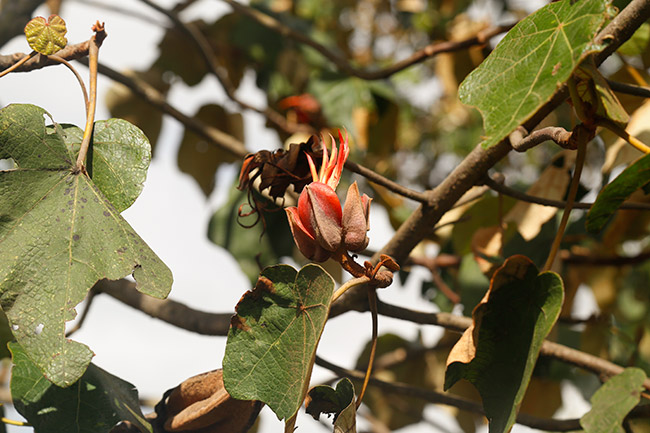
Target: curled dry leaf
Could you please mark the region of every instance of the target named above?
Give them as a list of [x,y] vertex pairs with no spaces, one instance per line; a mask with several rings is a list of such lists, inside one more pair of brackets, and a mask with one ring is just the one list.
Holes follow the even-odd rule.
[[263,404],[258,401],[238,400],[231,397],[225,389],[222,376],[222,370],[218,369],[189,378],[171,391],[163,406],[164,430],[168,432],[219,433],[244,433],[248,431],[256,419]]

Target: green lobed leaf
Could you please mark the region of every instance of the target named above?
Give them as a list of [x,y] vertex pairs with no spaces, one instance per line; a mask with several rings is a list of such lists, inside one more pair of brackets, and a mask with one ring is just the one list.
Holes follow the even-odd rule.
[[86,175],[76,171],[73,152],[65,143],[61,128],[46,129],[44,115],[50,116],[42,109],[32,105],[11,105],[0,110],[0,158],[12,158],[18,168],[0,172],[0,303],[10,322],[14,335],[29,357],[51,381],[60,386],[69,386],[83,374],[93,355],[87,346],[65,338],[65,323],[76,316],[75,306],[83,300],[89,289],[99,279],[118,279],[130,274],[136,279],[138,291],[163,299],[169,293],[172,281],[171,272],[120,215],[118,210]]
[[356,433],[356,404],[353,383],[347,378],[343,378],[337,384],[335,389],[326,385],[321,385],[313,387],[309,392],[305,403],[306,409],[306,413],[310,414],[317,421],[322,413],[333,414],[334,433]]
[[24,31],[29,45],[34,51],[46,55],[50,55],[55,53],[63,48],[67,45],[67,39],[64,37],[67,32],[65,21],[57,15],[54,14],[49,16],[47,20],[43,17],[36,17],[29,21],[25,27]]
[[[531,376],[543,341],[558,318],[563,300],[563,285],[558,275],[551,272],[539,273],[532,261],[524,256],[512,256],[493,274],[487,300],[476,307],[473,313],[474,326],[467,330],[460,341],[452,350],[446,371],[444,389],[448,389],[461,379],[469,380],[478,390],[482,398],[491,433],[507,432],[515,422],[517,409],[523,398]],[[467,350],[465,361],[454,352]],[[468,346],[474,348],[467,351]]]
[[592,233],[596,233],[602,230],[614,213],[629,196],[637,190],[650,182],[650,155],[646,155],[636,161],[628,167],[618,176],[611,182],[602,189],[593,205],[587,215],[585,226],[588,231]]
[[580,424],[586,433],[624,433],[625,431],[622,425],[625,416],[639,403],[646,375],[644,371],[638,368],[627,368],[621,373],[613,377],[603,384],[594,394],[591,399],[592,407],[580,420]]
[[236,314],[232,317],[223,363],[223,376],[226,389],[233,398],[248,400],[259,400],[267,404],[275,413],[279,419],[290,419],[301,406],[305,396],[318,342],[327,320],[334,283],[333,278],[318,265],[310,264],[297,271],[289,265],[275,265],[263,270],[254,289],[245,293],[236,307]]
[[152,432],[152,427],[142,414],[137,391],[134,386],[92,364],[78,381],[68,388],[60,388],[48,381],[18,343],[11,343],[10,347],[13,357],[14,366],[12,370],[11,385],[12,398],[17,411],[33,425],[35,433],[71,433],[108,433],[117,423],[127,420],[134,424],[143,432]]
[[336,419],[334,423],[334,433],[356,433],[356,405],[353,400],[346,408],[341,411],[339,415]]
[[593,40],[612,14],[609,0],[562,0],[547,5],[519,22],[502,40],[484,62],[465,79],[459,88],[459,97],[463,103],[476,107],[484,118],[485,138],[482,144],[486,147],[493,146],[509,135],[514,129],[528,119],[553,96],[560,86],[566,82],[580,62],[588,55],[604,48],[594,45]]
[[[110,119],[95,122],[94,127],[92,146],[92,181],[120,213],[125,210],[133,204],[142,191],[151,159],[151,147],[147,138],[139,128],[123,119]],[[72,155],[76,160],[83,137],[83,130],[73,125],[60,125],[65,143],[70,147]]]

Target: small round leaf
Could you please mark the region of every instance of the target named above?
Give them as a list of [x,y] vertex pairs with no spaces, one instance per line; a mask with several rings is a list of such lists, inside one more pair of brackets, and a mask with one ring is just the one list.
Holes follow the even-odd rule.
[[36,17],[29,21],[25,27],[24,31],[28,42],[30,46],[33,50],[45,55],[50,55],[55,53],[63,48],[67,45],[67,40],[65,37],[67,30],[65,22],[60,16],[52,14],[47,20],[43,17]]

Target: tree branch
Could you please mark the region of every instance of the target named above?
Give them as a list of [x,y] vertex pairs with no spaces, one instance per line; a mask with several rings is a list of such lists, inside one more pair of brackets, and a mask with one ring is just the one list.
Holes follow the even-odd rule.
[[423,192],[416,191],[403,186],[379,174],[368,168],[354,162],[348,160],[345,164],[345,168],[364,177],[368,180],[406,198],[422,203],[428,203],[429,198],[428,195]]
[[564,128],[551,126],[536,130],[527,135],[525,130],[521,127],[517,128],[509,137],[510,142],[513,149],[518,152],[524,152],[546,141],[552,141],[566,149],[570,149],[570,144],[571,132],[565,130]]
[[[190,308],[183,304],[169,299],[165,300],[156,299],[138,292],[134,282],[124,279],[112,281],[104,279],[96,283],[92,290],[98,293],[104,293],[150,316],[161,320],[183,329],[203,335],[227,336],[230,325],[230,320],[233,313],[208,313]],[[427,313],[388,304],[377,300],[377,312],[382,315],[418,324],[442,326],[446,329],[462,333],[472,324],[472,318],[446,313]],[[560,361],[568,363],[591,372],[601,377],[613,376],[622,372],[624,368],[604,359],[552,342],[545,340],[539,355],[551,357]],[[650,379],[646,379],[644,386],[650,390]]]
[[[509,196],[521,201],[547,206],[560,208],[564,208],[567,202],[563,201],[550,199],[530,195],[507,186],[501,183],[497,182],[487,175],[483,180],[485,185],[498,192],[504,195]],[[650,210],[650,204],[644,203],[624,203],[618,208],[624,210]],[[575,209],[590,209],[594,203],[579,203],[581,202],[573,204]]]
[[[489,169],[507,155],[511,147],[508,138],[485,150],[480,144],[460,163],[444,181],[435,188],[427,192],[430,198],[428,204],[419,206],[398,229],[393,237],[372,259],[375,264],[379,261],[379,254],[389,255],[398,263],[403,263],[412,250],[437,223],[462,195],[483,178]],[[596,38],[597,42],[608,43],[606,50],[595,58],[598,65],[632,35],[641,24],[650,18],[650,0],[632,0],[606,27]],[[566,85],[559,88],[555,95],[522,125],[527,131],[531,130],[567,98],[568,94]],[[332,305],[331,314],[336,315],[351,309],[359,309],[363,304],[365,290],[356,288],[349,291]]]
[[499,26],[479,32],[476,36],[460,41],[434,42],[415,52],[411,56],[384,69],[369,71],[356,68],[347,61],[323,45],[315,41],[302,33],[295,31],[275,18],[260,11],[233,0],[222,0],[236,11],[254,20],[260,24],[286,37],[308,46],[315,50],[332,63],[342,72],[365,80],[377,80],[387,78],[394,74],[442,53],[462,50],[474,46],[485,45],[491,38],[512,28],[515,24]]
[[[545,340],[542,345],[539,355],[550,357],[594,373],[600,377],[610,377],[621,373],[625,368],[609,361],[551,341]],[[454,315],[447,313],[425,313],[388,304],[378,301],[378,312],[382,315],[421,324],[431,324],[441,326],[459,332],[463,332],[472,324],[472,318]],[[650,390],[650,379],[645,379],[644,388]]]
[[613,91],[630,95],[637,96],[645,98],[650,98],[650,88],[646,87],[629,84],[610,80],[606,80],[608,84]]
[[203,34],[196,26],[186,23],[181,20],[176,12],[168,10],[158,5],[150,0],[139,0],[143,3],[169,18],[176,27],[189,38],[199,52],[209,72],[215,76],[222,86],[227,96],[241,108],[246,110],[250,110],[262,115],[269,121],[288,133],[304,132],[311,133],[315,132],[310,126],[302,124],[288,122],[283,115],[269,107],[262,109],[256,107],[240,99],[236,94],[236,90],[226,70],[219,65],[212,48],[209,42]]
[[39,5],[43,3],[43,0],[14,0],[4,2],[0,9],[0,47],[6,44],[10,39],[23,33],[24,27],[31,18],[34,11]]
[[[89,52],[90,41],[86,41],[78,44],[70,44],[56,53],[56,56],[67,61],[79,59],[83,57],[87,57]],[[60,62],[43,55],[39,54],[34,57],[23,64],[12,72],[28,72],[33,70],[40,69],[46,66],[58,65]],[[8,55],[0,55],[0,71],[10,67],[28,55],[24,53],[15,53]]]
[[104,293],[150,316],[164,321],[185,330],[203,335],[226,336],[230,325],[230,319],[233,313],[209,313],[192,309],[181,303],[169,299],[161,300],[139,293],[134,282],[124,279],[112,281],[104,279],[97,282],[92,289],[98,293]]
[[559,256],[563,262],[568,264],[600,266],[619,266],[634,265],[642,263],[650,259],[650,251],[647,251],[634,256],[601,256],[577,254],[571,253],[568,251],[562,251]]
[[[484,415],[483,407],[478,403],[461,398],[450,394],[442,393],[397,382],[388,382],[373,378],[369,380],[370,385],[395,394],[405,396],[418,398],[433,404],[441,404],[454,407],[466,411]],[[581,429],[578,419],[557,420],[541,418],[530,415],[519,413],[515,422],[529,427],[547,431],[572,431]],[[333,372],[342,377],[348,377],[354,379],[363,380],[363,373],[359,371],[346,369],[329,362],[317,356],[316,359],[316,364]]]
[[220,130],[184,114],[168,103],[164,95],[152,86],[142,80],[122,74],[107,66],[100,63],[99,68],[100,73],[126,86],[134,93],[139,96],[148,103],[164,113],[168,114],[180,122],[186,127],[205,139],[237,157],[242,158],[248,153],[245,148],[245,145],[234,137]]

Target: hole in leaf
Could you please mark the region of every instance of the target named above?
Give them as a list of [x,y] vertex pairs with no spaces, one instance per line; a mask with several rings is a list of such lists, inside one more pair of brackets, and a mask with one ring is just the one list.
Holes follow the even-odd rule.
[[10,158],[6,159],[0,159],[0,170],[10,170],[15,168],[16,166],[14,160]]
[[17,324],[13,324],[11,327],[12,330],[15,331],[19,330],[19,326]]
[[40,335],[44,327],[45,326],[41,323],[39,324],[38,324],[34,330],[34,334],[36,335]]

